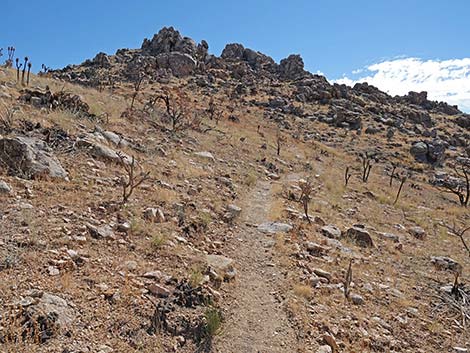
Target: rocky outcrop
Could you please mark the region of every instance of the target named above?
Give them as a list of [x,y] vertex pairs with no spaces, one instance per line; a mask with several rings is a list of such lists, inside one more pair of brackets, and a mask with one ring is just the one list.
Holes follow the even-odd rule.
[[280,61],[279,70],[280,78],[290,80],[295,80],[303,78],[307,74],[304,69],[304,64],[303,60],[300,55],[295,55],[293,54]]
[[155,56],[165,53],[178,52],[190,55],[195,58],[197,50],[196,42],[190,38],[186,37],[182,37],[180,33],[172,27],[164,27],[156,34],[155,34],[151,40],[145,38],[142,44],[141,49],[144,54]]
[[9,137],[0,139],[0,166],[6,169],[10,174],[27,179],[32,179],[42,177],[58,178],[65,179],[68,175],[45,142],[36,138],[23,136]]

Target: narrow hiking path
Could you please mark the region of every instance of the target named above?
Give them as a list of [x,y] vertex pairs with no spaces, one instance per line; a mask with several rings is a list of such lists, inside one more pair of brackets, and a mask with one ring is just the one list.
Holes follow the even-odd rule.
[[268,212],[270,208],[272,184],[268,181],[259,181],[251,194],[247,197],[238,233],[234,236],[229,245],[230,251],[229,255],[235,260],[237,271],[237,278],[229,294],[229,299],[224,302],[226,315],[223,332],[214,342],[213,351],[219,353],[261,353],[296,352],[297,341],[295,332],[287,316],[280,290],[284,287],[284,276],[274,257],[275,236],[261,232],[254,226],[268,221]]

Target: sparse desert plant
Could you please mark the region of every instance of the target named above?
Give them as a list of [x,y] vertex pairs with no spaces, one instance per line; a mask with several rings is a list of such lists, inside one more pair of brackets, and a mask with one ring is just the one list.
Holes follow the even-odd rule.
[[284,139],[281,133],[281,130],[282,129],[278,128],[276,134],[276,146],[277,156],[280,156],[282,143],[284,142]]
[[155,250],[159,249],[166,244],[167,240],[167,238],[164,234],[160,234],[155,234],[154,235],[151,240],[151,242],[152,248],[157,249]]
[[5,62],[5,67],[7,68],[11,68],[13,64],[13,60],[15,51],[15,48],[12,46],[11,46],[7,48],[8,57],[6,61]]
[[166,118],[171,122],[171,128],[172,132],[176,132],[183,129],[188,126],[188,109],[187,98],[182,92],[178,91],[172,92],[166,89],[163,93],[158,96],[158,100],[163,101],[165,106],[166,112]]
[[130,108],[132,111],[134,107],[135,100],[142,87],[145,77],[143,74],[140,74],[135,81],[133,85],[133,89],[134,89],[131,99],[131,103]]
[[19,77],[21,66],[22,68],[22,64],[19,62],[19,58],[16,58],[15,63],[16,63],[17,77],[17,83],[19,83],[20,75]]
[[299,284],[300,285],[295,285],[293,288],[293,293],[298,297],[303,298],[307,300],[311,299],[313,292],[312,294],[312,289],[311,287],[307,285]]
[[196,268],[192,268],[191,271],[189,278],[189,283],[192,288],[196,288],[196,287],[200,286],[204,279],[204,275],[200,268],[194,267]]
[[436,180],[432,183],[442,191],[446,193],[451,193],[457,196],[459,200],[460,205],[466,207],[470,204],[470,167],[465,160],[457,160],[457,161],[453,168],[455,174],[454,176],[450,176],[442,180]]
[[362,180],[365,184],[368,181],[373,164],[376,159],[376,154],[372,152],[363,152],[359,154],[359,157],[361,161],[362,170],[361,177]]
[[389,186],[392,187],[393,183],[393,179],[395,176],[395,172],[398,166],[399,165],[393,162],[391,163],[392,169],[390,176],[389,182]]
[[13,130],[14,120],[15,108],[3,105],[0,110],[0,130],[4,130],[4,133],[11,133]]
[[305,217],[310,224],[311,222],[308,212],[309,204],[309,203],[311,199],[311,195],[313,191],[313,186],[312,181],[310,177],[308,177],[307,180],[302,180],[299,182],[299,186],[301,190],[301,195],[299,199],[302,203]]
[[467,253],[470,257],[470,248],[465,237],[467,232],[470,231],[470,226],[467,227],[465,226],[458,227],[455,222],[454,222],[452,226],[446,224],[444,225],[447,229],[451,235],[453,235],[459,238]]
[[400,181],[400,184],[397,192],[396,197],[393,204],[395,205],[397,203],[403,187],[405,183],[410,176],[409,172],[403,172],[399,175],[397,175],[397,177]]
[[350,179],[352,176],[352,174],[350,172],[350,168],[348,165],[345,170],[344,178],[345,180],[345,187],[347,187]]
[[29,58],[27,57],[25,57],[24,60],[23,68],[22,72],[22,76],[21,83],[24,87],[25,84],[25,76],[26,70],[28,63]]
[[32,65],[32,64],[30,61],[27,66],[28,66],[27,77],[26,85],[29,86],[30,77],[30,73]]
[[350,288],[352,280],[352,265],[353,261],[351,258],[348,269],[346,273],[343,285],[344,287],[344,294],[346,299],[348,300],[350,296]]
[[122,194],[122,199],[121,204],[127,203],[134,190],[144,182],[150,178],[150,172],[145,172],[142,170],[137,173],[136,170],[136,163],[133,155],[129,163],[128,157],[124,156],[121,152],[117,152],[119,157],[127,175],[121,178],[121,184],[123,189]]
[[217,308],[213,307],[210,307],[206,309],[205,314],[205,330],[206,334],[209,339],[215,336],[220,333],[221,328],[223,319],[221,311]]

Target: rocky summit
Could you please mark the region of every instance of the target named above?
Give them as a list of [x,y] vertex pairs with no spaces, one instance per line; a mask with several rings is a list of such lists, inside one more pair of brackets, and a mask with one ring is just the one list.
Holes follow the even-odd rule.
[[470,212],[470,116],[451,104],[429,100],[427,92],[410,92],[403,96],[392,96],[365,82],[352,87],[329,82],[325,77],[306,71],[301,55],[293,54],[277,62],[269,56],[238,43],[227,44],[219,56],[213,55],[206,40],[199,43],[166,26],[136,49],[120,49],[113,55],[101,53],[81,64],[34,74],[18,68],[13,48],[0,72],[0,352],[66,352],[70,353],[165,352],[271,353],[286,352],[466,352],[470,347],[469,333],[470,307]]

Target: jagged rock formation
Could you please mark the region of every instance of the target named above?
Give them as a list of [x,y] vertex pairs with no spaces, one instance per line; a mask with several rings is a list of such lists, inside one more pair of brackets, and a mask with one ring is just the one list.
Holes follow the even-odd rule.
[[[277,63],[269,56],[236,43],[227,44],[219,57],[208,53],[209,45],[205,40],[198,44],[190,38],[184,37],[172,27],[165,27],[150,39],[145,39],[140,49],[119,49],[115,55],[97,54],[94,59],[86,61],[82,64],[69,66],[61,70],[52,71],[52,76],[85,85],[97,86],[114,82],[133,81],[138,77],[144,75],[151,81],[167,82],[171,77],[184,78],[194,78],[195,84],[205,87],[220,79],[233,86],[233,97],[240,97],[256,93],[263,86],[268,86],[271,93],[275,93],[275,86],[284,85],[290,89],[290,95],[275,98],[266,103],[254,102],[282,113],[305,117],[305,114],[293,102],[329,105],[328,114],[309,117],[329,124],[336,127],[357,130],[364,128],[367,134],[374,134],[387,130],[387,136],[391,140],[396,130],[408,135],[444,139],[449,146],[467,146],[469,138],[468,134],[459,134],[452,136],[438,136],[433,114],[456,116],[452,121],[455,125],[468,130],[470,126],[470,118],[456,107],[443,102],[430,101],[427,96],[427,92],[410,92],[406,95],[393,97],[373,86],[366,83],[359,83],[352,87],[329,83],[324,76],[312,74],[304,69],[304,63],[300,55],[291,55]],[[364,120],[373,121],[373,125],[367,124]],[[419,157],[423,161],[428,159]]]

